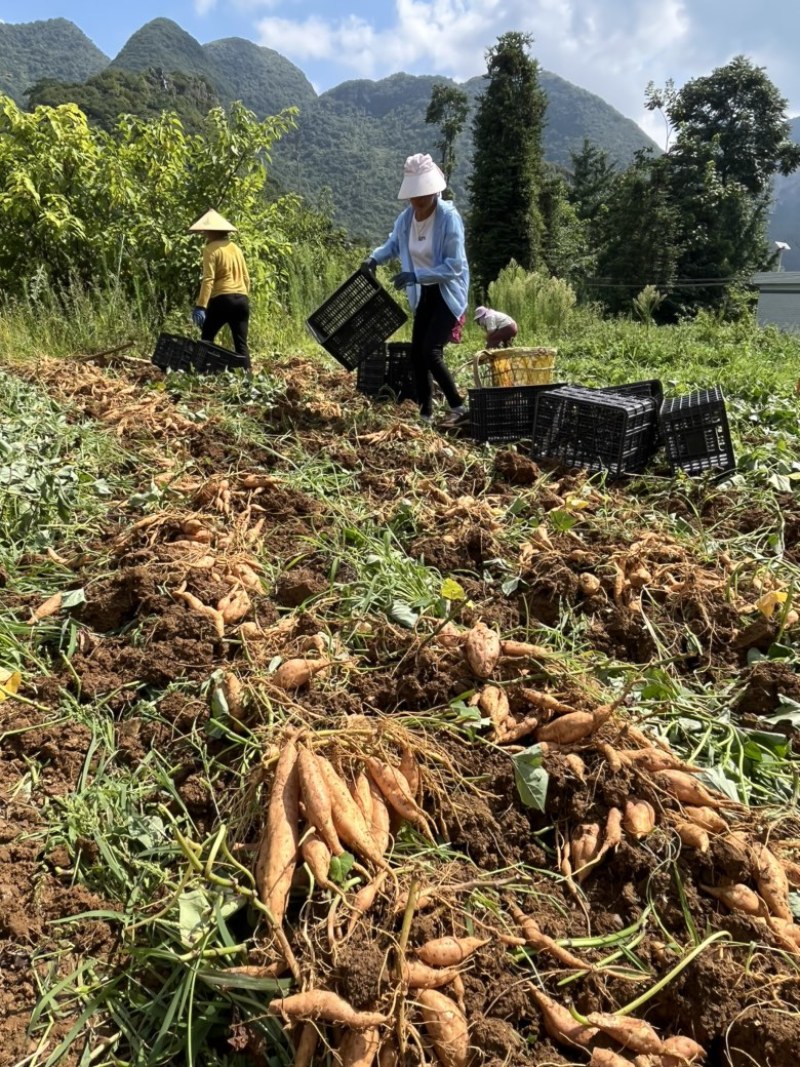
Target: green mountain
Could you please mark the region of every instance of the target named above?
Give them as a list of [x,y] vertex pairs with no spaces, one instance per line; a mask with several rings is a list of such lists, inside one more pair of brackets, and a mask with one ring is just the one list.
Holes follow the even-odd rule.
[[302,109],[314,103],[318,97],[310,82],[299,68],[277,52],[241,38],[227,38],[204,45],[203,52],[212,66],[220,93],[226,100],[241,100],[260,117],[275,113],[289,106],[296,106]]
[[[57,79],[69,84],[58,86],[50,67],[31,68],[29,85],[46,77],[31,98],[33,103],[75,100],[96,122],[108,126],[117,108],[149,116],[162,104],[178,110],[192,129],[206,92],[226,103],[239,98],[260,117],[293,105],[299,107],[298,128],[274,146],[272,154],[272,177],[277,187],[296,191],[315,201],[329,190],[336,222],[353,235],[370,242],[384,238],[398,210],[396,196],[403,158],[415,151],[436,153],[437,130],[424,122],[433,86],[448,79],[399,73],[377,81],[350,80],[318,96],[303,72],[279,53],[237,37],[202,45],[170,19],[156,18],[134,33],[100,78],[87,79],[97,71]],[[571,153],[579,150],[587,137],[617,162],[624,166],[640,148],[658,149],[639,127],[595,95],[582,90],[554,74],[541,71],[541,82],[549,98],[544,143],[547,160],[568,168]],[[464,204],[472,150],[469,119],[456,147],[457,162],[452,178],[454,197]],[[485,84],[480,76],[463,84],[473,106]]]
[[18,104],[24,104],[27,91],[36,82],[46,77],[67,82],[80,82],[101,71],[108,65],[108,59],[74,23],[62,18],[18,24],[0,22],[0,94],[11,96]]
[[[781,261],[782,269],[790,271],[800,271],[800,171],[786,177],[779,176],[775,182],[774,193],[775,201],[769,229],[771,239],[787,243],[790,247],[790,251],[784,252]],[[796,143],[800,143],[800,115],[792,120],[791,139]]]

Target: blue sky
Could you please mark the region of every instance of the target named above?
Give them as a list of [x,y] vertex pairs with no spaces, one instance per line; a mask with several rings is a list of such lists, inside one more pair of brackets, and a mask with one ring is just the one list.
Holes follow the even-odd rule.
[[800,6],[792,0],[623,0],[367,0],[143,0],[131,5],[99,0],[0,0],[0,19],[10,23],[57,17],[72,19],[109,57],[114,55],[132,33],[152,17],[170,17],[202,43],[228,36],[241,36],[275,49],[296,63],[320,91],[351,78],[378,78],[397,71],[443,74],[461,80],[485,71],[484,52],[507,30],[524,30],[535,38],[532,52],[543,68],[601,96],[663,142],[663,125],[643,108],[644,89],[650,80],[661,86],[670,77],[678,87],[743,53],[764,68],[789,103],[789,114],[800,114]]

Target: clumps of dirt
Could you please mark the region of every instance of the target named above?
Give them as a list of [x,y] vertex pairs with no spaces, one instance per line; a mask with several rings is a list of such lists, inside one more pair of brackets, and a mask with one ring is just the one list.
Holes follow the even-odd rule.
[[277,583],[274,598],[278,604],[284,607],[295,608],[307,601],[325,592],[329,587],[329,582],[323,577],[309,567],[296,567],[281,575]]
[[336,970],[336,982],[344,997],[357,1009],[368,1009],[376,1004],[384,992],[389,986],[388,951],[383,951],[375,942],[363,937],[355,936],[346,946],[339,959]]
[[746,671],[743,677],[744,688],[734,707],[734,712],[743,717],[758,717],[772,714],[778,709],[781,697],[785,696],[792,700],[800,701],[800,676],[790,664],[777,660],[768,660],[755,663]]
[[497,483],[518,486],[531,486],[542,476],[539,468],[532,460],[518,452],[510,450],[501,450],[495,455],[494,466],[494,476]]

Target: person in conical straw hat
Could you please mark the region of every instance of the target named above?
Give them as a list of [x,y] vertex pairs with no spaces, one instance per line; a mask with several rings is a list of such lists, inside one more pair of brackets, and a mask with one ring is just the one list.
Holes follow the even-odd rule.
[[456,324],[466,311],[469,285],[469,270],[466,255],[463,222],[453,203],[441,198],[447,180],[429,154],[417,153],[406,158],[398,199],[410,202],[397,218],[389,239],[372,253],[362,266],[373,274],[377,265],[398,258],[402,269],[393,279],[394,288],[404,289],[414,315],[411,356],[421,417],[427,423],[433,418],[431,376],[441,388],[451,409],[444,422],[456,422],[466,414],[463,400],[445,363],[443,350]]
[[250,277],[241,249],[230,238],[237,228],[215,210],[210,209],[189,227],[189,232],[204,235],[206,241],[202,259],[202,277],[199,294],[192,315],[193,322],[201,329],[201,340],[213,342],[220,329],[227,324],[230,328],[235,352],[243,357],[249,371],[250,361],[248,345]]

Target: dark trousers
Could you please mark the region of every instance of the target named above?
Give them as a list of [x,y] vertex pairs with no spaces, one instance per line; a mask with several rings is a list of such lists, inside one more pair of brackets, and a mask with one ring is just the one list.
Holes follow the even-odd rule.
[[450,407],[459,407],[463,402],[444,360],[443,349],[457,320],[445,302],[438,285],[421,286],[421,298],[414,317],[412,333],[412,363],[420,410],[423,415],[432,415],[432,392],[431,375],[441,388]]
[[225,325],[230,326],[235,352],[246,358],[248,371],[250,367],[249,349],[247,343],[250,311],[248,295],[243,294],[224,294],[212,298],[208,303],[205,321],[201,335],[203,341],[213,342],[220,329]]
[[490,333],[487,337],[486,349],[495,349],[501,347],[506,347],[517,335],[518,329],[516,324],[508,324]]

